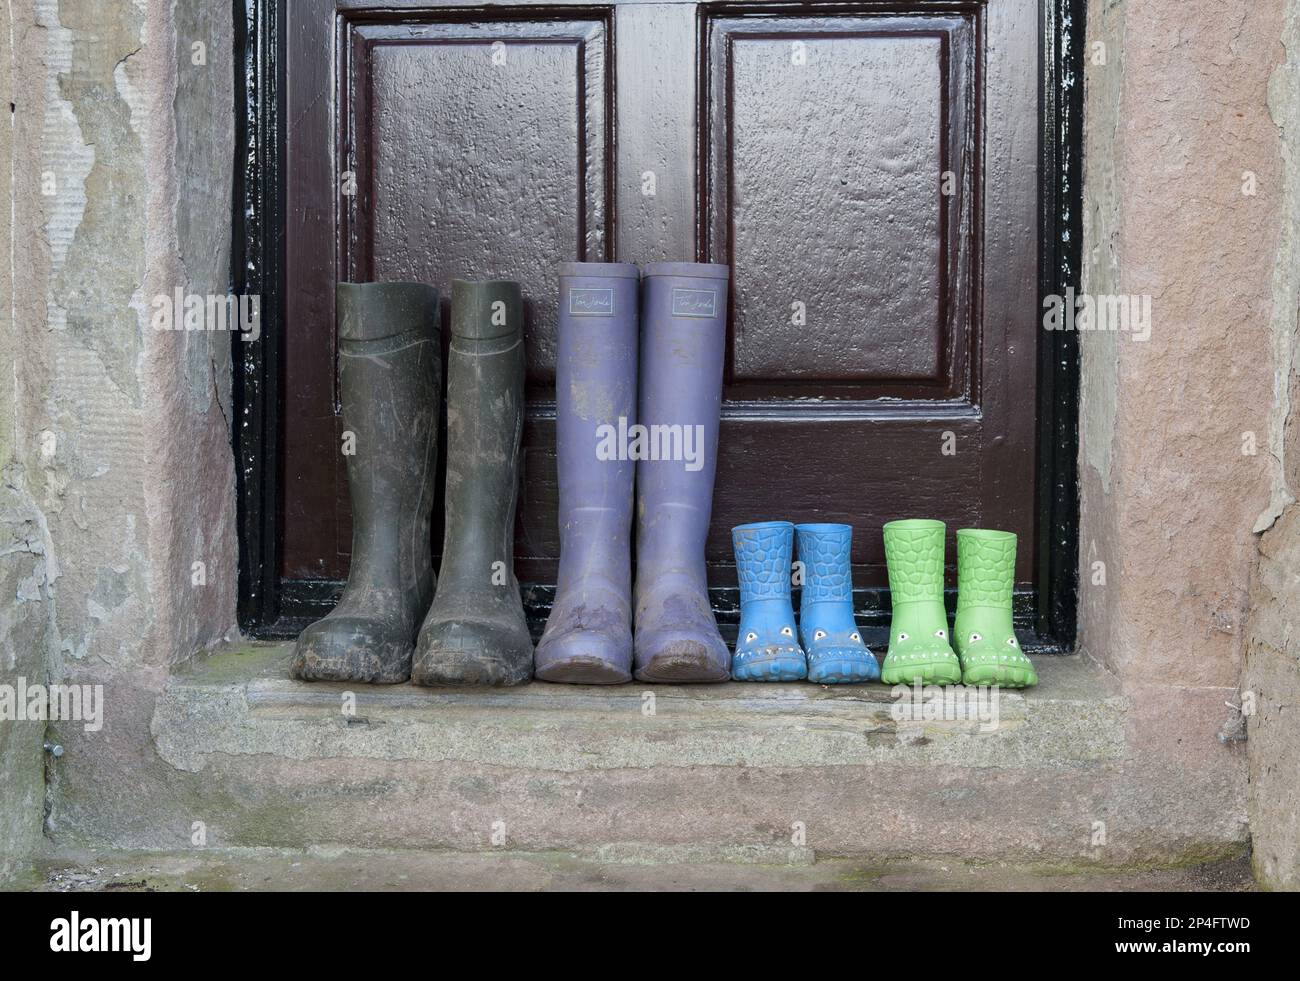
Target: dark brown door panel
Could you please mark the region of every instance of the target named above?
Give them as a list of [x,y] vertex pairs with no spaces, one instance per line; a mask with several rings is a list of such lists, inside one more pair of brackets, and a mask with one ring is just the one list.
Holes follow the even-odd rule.
[[722,17],[709,21],[709,101],[707,153],[708,251],[732,264],[734,303],[730,371],[733,393],[785,385],[787,393],[859,399],[895,396],[948,398],[969,394],[972,184],[978,187],[973,122],[964,102],[975,95],[973,17]]
[[556,311],[552,282],[557,255],[601,261],[606,257],[609,111],[606,26],[603,20],[445,21],[430,15],[419,23],[363,24],[350,27],[349,138],[342,151],[359,171],[358,193],[344,213],[347,269],[354,278],[404,280],[449,284],[455,278],[510,278],[528,284],[525,334],[530,380],[553,385]]

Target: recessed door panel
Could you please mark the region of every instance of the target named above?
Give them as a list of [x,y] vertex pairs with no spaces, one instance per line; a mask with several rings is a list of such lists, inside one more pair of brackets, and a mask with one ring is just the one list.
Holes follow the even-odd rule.
[[[949,66],[970,63],[964,48],[969,35],[959,20],[927,26],[880,17],[870,21],[726,21],[715,24],[711,42],[715,105],[710,150],[716,157],[710,200],[718,233],[729,238],[736,301],[731,366],[734,382],[822,381],[843,387],[842,395],[869,396],[891,384],[918,383],[940,390],[949,380],[947,355],[951,349],[945,216],[951,201],[940,193],[951,158],[961,155],[969,138],[962,113],[951,113]],[[959,58],[949,57],[954,44],[964,46]]]
[[449,284],[453,279],[509,278],[536,285],[527,295],[525,336],[530,376],[535,383],[554,383],[556,291],[539,287],[553,280],[556,257],[604,258],[607,139],[604,24],[599,21],[556,21],[444,23],[357,26],[353,31],[351,140],[348,149],[360,168],[362,187],[346,217],[355,223],[347,265],[365,278]]

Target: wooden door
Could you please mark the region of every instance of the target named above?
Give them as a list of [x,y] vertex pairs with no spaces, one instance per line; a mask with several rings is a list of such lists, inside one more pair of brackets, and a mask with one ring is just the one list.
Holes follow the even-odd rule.
[[361,0],[295,0],[287,7],[285,96],[286,248],[281,575],[325,587],[346,577],[351,529],[339,434],[332,296],[337,280],[416,279],[447,289],[453,278],[518,278],[526,294],[529,402],[517,536],[517,570],[522,582],[553,584],[558,553],[554,435],[555,266],[564,260],[729,262],[733,270],[721,447],[708,558],[718,587],[734,586],[729,527],[753,520],[842,521],[855,525],[854,576],[869,609],[886,581],[880,525],[906,515],[1012,530],[1022,536],[1017,573],[1025,596],[1034,588],[1036,407],[1039,30],[1037,0],[706,5],[687,2],[480,6]]

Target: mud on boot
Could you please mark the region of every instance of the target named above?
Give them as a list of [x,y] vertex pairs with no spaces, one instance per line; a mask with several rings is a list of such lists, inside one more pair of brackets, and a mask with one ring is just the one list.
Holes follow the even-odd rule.
[[957,534],[958,580],[958,602],[954,628],[954,643],[962,665],[964,684],[1021,688],[1037,684],[1036,673],[1031,662],[1021,649],[1013,628],[1012,604],[1017,536],[1010,532],[980,529],[958,529]]
[[410,283],[340,284],[336,288],[343,432],[351,433],[354,452],[345,458],[353,520],[352,551],[348,579],[338,604],[326,617],[308,626],[297,639],[290,671],[300,680],[398,684],[409,678],[415,632],[435,590],[430,553],[430,525],[435,481],[441,373],[437,290],[425,285]]
[[863,641],[853,615],[851,561],[852,527],[846,524],[810,523],[796,526],[799,559],[804,575],[801,595],[800,634],[808,664],[808,681],[821,684],[864,683],[880,678],[880,664]]
[[524,391],[523,307],[518,283],[500,281],[475,283],[454,281],[452,299],[452,335],[448,357],[447,446],[445,531],[439,587],[418,636],[411,680],[420,685],[515,685],[531,678],[533,651],[513,566],[514,519],[518,486]]
[[807,662],[796,637],[794,613],[791,602],[791,567],[794,527],[790,522],[774,521],[746,524],[733,528],[732,537],[740,589],[741,616],[731,671],[735,681],[797,681],[807,677]]
[[886,523],[883,530],[892,606],[888,652],[882,668],[881,679],[886,684],[912,684],[918,681],[937,684],[958,684],[961,680],[961,667],[949,640],[943,591],[944,575],[945,524],[938,520],[910,519]]

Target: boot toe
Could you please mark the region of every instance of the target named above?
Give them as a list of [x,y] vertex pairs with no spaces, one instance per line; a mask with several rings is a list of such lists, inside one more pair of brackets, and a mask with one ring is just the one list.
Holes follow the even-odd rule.
[[881,673],[881,680],[887,684],[912,684],[917,682],[939,684],[959,684],[962,679],[961,665],[955,654],[948,648],[918,646],[904,648],[887,654]]
[[637,680],[654,683],[713,683],[727,681],[730,676],[730,653],[715,630],[714,634],[690,631],[658,631],[647,637],[638,633],[636,647],[636,670],[634,676]]
[[538,646],[535,658],[535,678],[543,681],[574,684],[619,684],[631,681],[631,637],[614,637],[594,631],[572,631],[550,638],[544,637]]
[[820,684],[862,683],[877,680],[880,676],[880,667],[874,655],[865,647],[842,646],[808,650],[808,681]]
[[630,627],[625,620],[606,619],[596,623],[585,620],[562,621],[554,612],[536,649],[534,675],[540,681],[575,684],[619,684],[631,681],[632,639]]
[[802,680],[807,677],[807,664],[804,653],[797,645],[770,645],[762,647],[737,651],[732,660],[731,677],[737,681],[768,681],[773,682]]
[[394,684],[406,681],[410,674],[413,646],[405,631],[385,622],[361,617],[342,616],[326,618],[311,625],[301,633],[297,642],[290,674],[299,680]]
[[410,678],[416,685],[433,686],[489,685],[508,686],[524,683],[532,676],[533,648],[527,633],[512,625],[463,621],[442,621],[426,625],[420,634]]
[[1005,652],[998,650],[996,645],[989,644],[967,649],[961,656],[963,684],[974,686],[995,686],[1011,688],[1031,687],[1037,684],[1036,673],[1029,658],[1017,650]]

